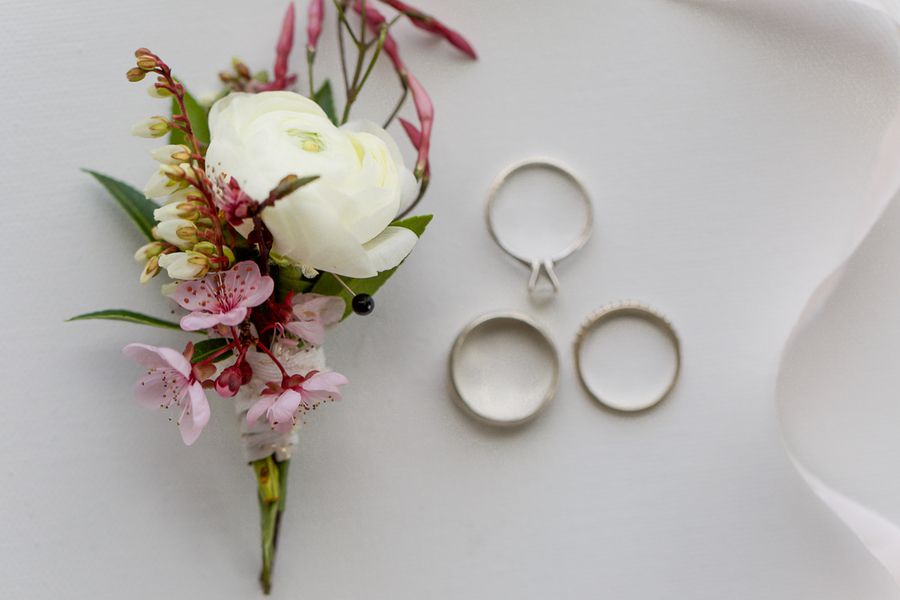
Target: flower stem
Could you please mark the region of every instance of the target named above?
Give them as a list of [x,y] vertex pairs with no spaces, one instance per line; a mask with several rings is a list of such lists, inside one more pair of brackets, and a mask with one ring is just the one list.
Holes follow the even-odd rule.
[[309,93],[309,99],[315,99],[315,89],[313,73],[313,68],[315,56],[315,52],[313,51],[307,50],[307,69],[308,73]]
[[263,592],[267,595],[271,592],[271,580],[281,521],[281,517],[285,507],[289,461],[278,461],[271,455],[265,458],[251,462],[257,478],[260,513],[262,564],[259,580]]
[[400,74],[398,75],[402,89],[402,93],[398,101],[393,110],[384,123],[383,128],[387,128],[396,117],[407,99],[409,92],[408,84],[404,75]]

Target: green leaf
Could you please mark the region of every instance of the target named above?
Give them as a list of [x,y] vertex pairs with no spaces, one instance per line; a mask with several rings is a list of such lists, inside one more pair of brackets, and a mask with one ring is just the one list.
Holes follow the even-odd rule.
[[409,217],[402,220],[393,222],[391,226],[403,227],[413,231],[419,238],[423,235],[428,225],[433,220],[433,215],[421,215]]
[[[333,275],[329,273],[323,273],[312,288],[311,292],[326,295],[333,295],[343,297],[346,303],[344,319],[352,312],[351,304],[352,296],[344,289]],[[362,279],[342,278],[357,294],[367,294],[372,295],[392,276],[399,266],[392,269],[380,272],[374,277]],[[432,219],[433,215],[422,215],[408,218],[392,223],[393,226],[404,227],[414,232],[418,237],[422,236],[427,226]]]
[[168,321],[133,311],[122,309],[109,309],[78,315],[68,319],[67,322],[85,320],[92,320],[97,319],[121,321],[177,330],[181,330],[180,324],[174,322]]
[[125,183],[91,170],[83,169],[83,171],[91,175],[104,186],[149,240],[153,240],[152,230],[156,222],[153,216],[153,212],[157,205],[145,197],[143,193]]
[[[204,145],[208,145],[210,140],[210,134],[208,122],[208,110],[203,106],[185,89],[184,99],[187,115],[197,139]],[[188,145],[186,138],[184,133],[176,129],[170,130],[169,143],[174,144],[181,144]],[[173,116],[181,111],[174,97],[171,102]]]
[[332,88],[329,80],[325,80],[317,92],[316,90],[313,100],[321,107],[332,122],[336,125],[338,124],[338,118],[335,106]]
[[[196,363],[206,359],[213,354],[227,345],[228,341],[222,338],[213,338],[200,341],[194,344],[194,352],[191,361]],[[228,352],[224,352],[213,360],[214,363],[228,358],[232,355]]]
[[275,296],[279,301],[283,301],[289,292],[299,294],[308,292],[313,284],[312,281],[303,278],[300,269],[294,266],[278,266],[273,268],[273,277],[276,283]]

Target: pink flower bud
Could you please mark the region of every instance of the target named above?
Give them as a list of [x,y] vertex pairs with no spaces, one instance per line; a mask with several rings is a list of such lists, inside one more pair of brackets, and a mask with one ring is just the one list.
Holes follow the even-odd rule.
[[226,398],[235,396],[242,385],[243,377],[241,369],[239,365],[233,365],[224,369],[215,382],[215,390],[221,396]]
[[477,60],[477,53],[468,41],[460,34],[456,31],[445,27],[442,32],[444,37],[449,43],[468,56],[473,60]]
[[276,48],[276,59],[273,71],[275,83],[281,85],[281,90],[288,86],[286,83],[288,75],[287,71],[289,55],[293,46],[294,32],[295,10],[294,4],[292,1],[286,10],[283,21],[281,33]]
[[[401,117],[397,117],[400,123],[409,138],[412,145],[418,150],[421,144],[421,132],[412,123]],[[426,163],[425,167],[420,179],[421,190],[424,190],[430,178],[430,164]]]
[[430,143],[434,114],[433,103],[425,90],[414,75],[407,74],[408,84],[416,110],[420,125],[420,137],[418,147],[418,156],[415,169],[415,175],[419,180],[425,173],[428,166]]
[[321,33],[324,13],[323,0],[310,0],[308,10],[307,30],[308,40],[307,46],[308,52],[313,53],[316,51],[318,40]]
[[477,55],[474,49],[468,41],[460,34],[454,30],[448,27],[430,15],[400,0],[381,0],[385,3],[407,16],[413,25],[428,32],[442,37],[459,50],[471,58],[476,59]]
[[[400,56],[398,48],[395,40],[391,34],[387,33],[382,46],[382,51],[388,56],[397,72],[405,79],[407,69]],[[380,34],[381,29],[385,22],[385,18],[378,10],[371,6],[371,3],[367,3],[365,9],[367,25],[376,35]],[[362,10],[362,4],[360,0],[355,0],[353,6],[353,10],[359,14]]]
[[411,122],[401,117],[397,117],[400,123],[410,140],[414,148],[418,149],[421,144],[421,132]]
[[289,56],[293,46],[295,11],[293,1],[288,7],[284,15],[281,32],[276,48],[276,58],[273,70],[273,80],[254,89],[260,91],[287,90],[296,80],[296,75],[288,75],[288,68]]

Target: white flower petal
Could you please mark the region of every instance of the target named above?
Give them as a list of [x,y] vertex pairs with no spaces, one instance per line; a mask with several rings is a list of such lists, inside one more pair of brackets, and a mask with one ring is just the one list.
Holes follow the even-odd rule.
[[262,219],[272,234],[275,241],[273,251],[292,260],[300,265],[351,277],[371,277],[377,273],[363,247],[343,226],[334,211],[330,207],[291,196],[281,200],[262,213]]
[[390,226],[368,243],[364,247],[375,270],[380,272],[398,266],[409,254],[419,239],[415,233],[408,229],[401,227]]
[[401,199],[399,208],[396,214],[399,215],[408,209],[413,203],[419,195],[419,184],[416,180],[412,172],[405,168],[401,171]]

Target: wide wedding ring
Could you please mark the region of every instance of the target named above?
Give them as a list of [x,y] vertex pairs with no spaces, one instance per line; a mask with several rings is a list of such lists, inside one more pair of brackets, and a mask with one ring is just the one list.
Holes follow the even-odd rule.
[[490,313],[477,318],[464,327],[457,337],[451,351],[449,363],[450,379],[459,405],[470,416],[484,423],[500,426],[515,426],[531,420],[545,408],[555,395],[560,373],[560,360],[555,345],[547,332],[527,315],[513,311]]

